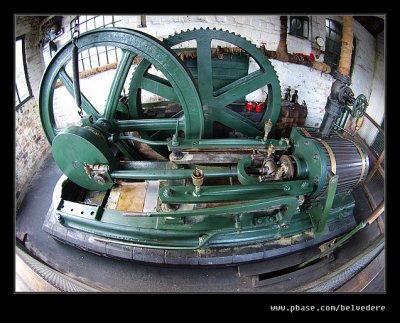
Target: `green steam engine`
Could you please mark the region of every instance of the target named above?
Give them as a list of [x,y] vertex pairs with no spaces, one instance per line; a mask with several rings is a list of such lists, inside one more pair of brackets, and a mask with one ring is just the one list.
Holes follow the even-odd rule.
[[[44,74],[40,91],[40,115],[55,161],[63,173],[54,191],[52,217],[43,228],[56,238],[89,251],[115,257],[157,263],[201,265],[232,264],[270,258],[324,242],[350,230],[355,226],[353,211],[355,204],[351,191],[367,177],[369,160],[364,148],[344,133],[344,125],[350,113],[356,119],[363,116],[367,103],[363,94],[355,98],[350,86],[350,78],[335,72],[331,92],[327,100],[325,116],[320,128],[293,127],[288,138],[271,138],[270,134],[278,119],[281,108],[281,89],[275,70],[263,52],[245,39],[227,31],[204,29],[186,31],[161,41],[139,31],[122,28],[104,28],[79,35],[57,52]],[[103,111],[93,105],[80,89],[77,64],[78,52],[99,46],[113,46],[123,51]],[[75,99],[80,111],[80,124],[61,128],[57,123],[53,105],[53,97],[57,81],[61,82]],[[267,96],[256,118],[246,110],[246,95],[261,88],[266,89]],[[156,102],[143,102],[144,91],[159,97]],[[249,60],[253,60],[260,68],[248,74]],[[213,46],[216,41],[229,43],[230,47]],[[196,42],[196,47],[187,48],[188,42]],[[122,89],[130,81],[128,94]],[[72,73],[66,72],[71,61]]]

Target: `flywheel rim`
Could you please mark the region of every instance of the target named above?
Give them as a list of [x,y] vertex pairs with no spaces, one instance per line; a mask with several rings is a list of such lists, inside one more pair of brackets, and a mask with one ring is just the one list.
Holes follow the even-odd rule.
[[[78,47],[80,52],[86,49],[98,46],[110,46],[117,47],[124,51],[132,53],[131,62],[135,56],[139,55],[150,61],[161,70],[168,79],[176,92],[182,104],[182,108],[184,111],[184,124],[179,124],[184,128],[186,137],[194,139],[201,138],[203,131],[203,116],[201,110],[201,103],[197,89],[191,76],[187,69],[174,52],[168,48],[157,39],[144,33],[134,30],[126,28],[104,28],[94,30],[81,34],[77,42]],[[39,108],[41,120],[45,134],[50,144],[59,131],[56,128],[53,111],[53,98],[56,82],[63,70],[66,75],[65,67],[69,61],[72,45],[71,41],[63,46],[56,54],[47,67],[42,77],[39,95]],[[83,109],[96,119],[106,116],[106,119],[113,119],[115,111],[107,111],[107,103],[103,115],[99,114],[95,108],[83,98],[82,103]],[[108,102],[112,94],[110,90]],[[116,76],[118,71],[118,65],[117,69]],[[124,80],[126,80],[126,74]]]

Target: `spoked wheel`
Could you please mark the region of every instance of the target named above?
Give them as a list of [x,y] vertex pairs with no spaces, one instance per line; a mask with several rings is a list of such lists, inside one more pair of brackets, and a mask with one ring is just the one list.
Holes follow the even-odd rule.
[[[67,74],[66,67],[71,58],[72,43],[67,43],[56,55],[47,68],[42,79],[39,99],[41,120],[46,135],[52,146],[53,157],[60,168],[71,180],[87,189],[103,191],[112,187],[113,181],[105,176],[94,177],[90,175],[95,169],[96,165],[107,165],[108,171],[112,171],[118,167],[118,163],[113,146],[120,150],[128,160],[141,159],[126,141],[133,137],[123,136],[127,132],[154,131],[158,130],[181,131],[187,139],[198,139],[202,137],[203,129],[203,116],[199,94],[189,72],[173,51],[151,36],[133,30],[121,28],[107,28],[88,32],[80,36],[77,42],[79,52],[101,46],[108,46],[118,48],[122,51],[122,56],[117,66],[109,91],[103,114],[82,92],[82,111],[88,115],[74,126],[62,127],[56,122],[53,98],[57,80],[61,81],[69,93],[74,96],[72,76]],[[121,93],[128,74],[134,59],[137,55],[141,56],[162,72],[173,90],[180,104],[183,114],[177,119],[130,119],[122,116],[119,112]],[[166,141],[158,143],[166,146]]]
[[[204,138],[213,138],[213,127],[216,122],[248,136],[257,136],[262,134],[265,123],[269,118],[274,125],[279,116],[281,96],[279,81],[273,67],[266,56],[255,46],[245,39],[227,31],[205,29],[195,30],[197,29],[176,34],[162,41],[171,48],[188,41],[196,41],[197,45],[196,53],[197,65],[193,75],[197,82],[203,107],[204,117]],[[259,69],[249,74],[240,77],[232,82],[221,87],[216,86],[213,70],[216,59],[212,57],[212,40],[222,41],[240,48],[242,54],[252,58],[258,65]],[[138,66],[133,76],[129,92],[129,109],[131,117],[144,118],[145,105],[141,101],[141,89],[158,95],[166,99],[166,104],[176,101],[177,96],[172,90],[172,86],[162,78],[150,73],[151,62],[143,60]],[[268,93],[267,106],[261,120],[256,123],[229,108],[230,104],[263,87],[267,87]],[[154,138],[162,138],[161,132],[150,134]],[[163,135],[170,135],[165,131]]]
[[[193,139],[201,138],[203,131],[203,116],[199,94],[187,68],[181,63],[175,53],[155,38],[138,31],[122,28],[108,28],[99,30],[90,31],[80,36],[77,42],[79,52],[93,47],[104,46],[110,46],[122,49],[122,58],[117,67],[110,89],[103,113],[99,113],[97,108],[82,94],[82,108],[85,113],[92,118],[92,123],[109,135],[128,131],[153,130],[175,130],[177,126],[177,120],[154,120],[119,120],[116,113],[123,86],[134,58],[139,55],[152,64],[164,74],[168,83],[172,89],[181,107],[183,112],[179,119],[179,129],[185,133],[185,137]],[[48,140],[52,143],[54,138],[62,129],[56,123],[54,115],[53,98],[56,83],[59,79],[73,97],[73,84],[71,76],[66,72],[66,66],[71,57],[72,42],[69,42],[59,51],[50,63],[43,76],[39,99],[41,121]]]

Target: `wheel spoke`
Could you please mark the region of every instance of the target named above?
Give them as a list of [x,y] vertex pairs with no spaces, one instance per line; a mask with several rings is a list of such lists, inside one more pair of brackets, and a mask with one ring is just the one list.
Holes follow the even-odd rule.
[[225,89],[223,88],[217,91],[222,94],[217,96],[216,99],[220,106],[226,106],[231,103],[232,103],[241,98],[266,85],[266,80],[267,76],[262,70],[258,70],[238,80],[233,82],[225,87],[227,90],[222,93],[221,92]]
[[[81,99],[82,99],[81,103],[83,111],[88,115],[92,115],[94,119],[97,119],[101,116],[98,112],[90,102],[84,95],[85,94],[81,93]],[[74,96],[73,82],[72,80],[66,72],[64,66],[60,71],[58,75],[59,78],[64,85],[68,92],[73,96]]]
[[202,38],[197,40],[197,58],[198,80],[198,84],[199,92],[202,93],[203,104],[208,104],[212,98],[213,87],[212,74],[212,68],[211,45],[211,38]]
[[244,134],[252,136],[258,136],[262,135],[262,132],[256,128],[255,124],[250,121],[239,114],[225,107],[222,110],[218,109],[218,112],[215,113],[213,121],[217,121],[222,124],[226,126],[234,129]]
[[118,65],[110,90],[108,98],[106,104],[104,113],[104,117],[107,121],[113,119],[115,114],[123,87],[130,68],[132,64],[134,58],[136,54],[129,51],[123,51],[122,58]]
[[143,79],[142,81],[141,88],[147,91],[157,95],[170,101],[176,102],[179,103],[179,100],[175,92],[175,91],[171,85],[167,80],[152,74],[146,74]]

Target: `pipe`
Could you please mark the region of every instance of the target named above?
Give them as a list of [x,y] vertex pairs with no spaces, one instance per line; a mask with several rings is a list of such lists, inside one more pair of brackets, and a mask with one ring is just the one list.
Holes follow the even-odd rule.
[[353,16],[343,16],[343,20],[342,39],[340,59],[339,63],[338,72],[344,75],[349,76],[350,72],[352,53],[353,47]]

